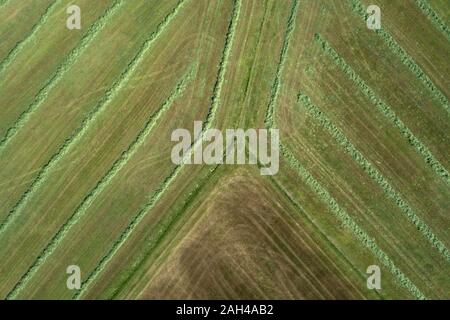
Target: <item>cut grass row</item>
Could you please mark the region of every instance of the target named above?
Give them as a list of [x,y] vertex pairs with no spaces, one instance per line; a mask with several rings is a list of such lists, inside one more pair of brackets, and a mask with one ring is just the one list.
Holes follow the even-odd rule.
[[[185,164],[181,164],[176,166],[174,170],[164,179],[160,185],[150,197],[147,203],[145,203],[129,224],[116,240],[108,252],[104,256],[95,268],[82,283],[81,289],[74,294],[74,299],[79,299],[88,291],[91,284],[103,270],[108,263],[123,245],[136,227],[142,220],[145,216],[155,205],[176,178],[179,173],[183,168]],[[229,26],[227,31],[223,53],[219,66],[218,74],[211,99],[211,106],[207,113],[204,125],[204,130],[210,127],[219,106],[222,87],[224,81],[224,77],[232,46],[237,23],[238,22],[241,3],[240,0],[235,0],[233,6],[232,16],[230,20]],[[198,145],[202,141],[198,138],[193,144],[184,159],[187,160]]]
[[439,16],[426,0],[415,0],[416,5],[417,5],[432,23],[434,26],[444,34],[448,41],[450,41],[450,29],[445,23]]
[[[404,286],[418,299],[426,299],[424,295],[406,275],[399,269],[395,265],[388,255],[381,250],[372,238],[360,227],[357,224],[350,215],[340,207],[332,196],[312,176],[298,161],[293,154],[289,151],[287,147],[280,143],[280,147],[281,155],[299,175],[315,192],[328,206],[342,224],[346,228],[368,249],[382,262],[397,279]],[[265,123],[268,128],[272,128],[276,126],[274,117],[277,98],[281,84],[281,73],[277,72],[273,85],[271,99],[267,108]],[[285,44],[280,54],[280,60],[278,70],[281,70],[284,63],[289,44],[290,33],[293,27],[287,28]],[[290,19],[288,23],[293,21]]]
[[410,206],[376,168],[373,164],[368,161],[360,151],[356,149],[352,143],[348,139],[329,119],[317,106],[312,103],[309,97],[302,93],[299,93],[298,100],[308,111],[333,137],[358,164],[383,190],[387,197],[391,199],[417,228],[428,241],[443,255],[446,260],[450,262],[450,252],[432,231],[426,223],[418,216]]
[[[27,44],[33,40],[41,28],[47,21],[49,16],[54,13],[56,7],[60,0],[55,0],[46,8],[43,14],[37,22],[33,26],[30,33],[22,40],[17,43],[9,52],[5,58],[0,62],[0,75],[7,66],[14,60],[17,55]],[[3,140],[3,138],[0,142],[0,147]],[[5,2],[2,3],[5,4]]]
[[176,225],[185,214],[186,210],[191,206],[192,202],[196,199],[207,183],[210,183],[220,165],[216,165],[209,169],[206,175],[200,179],[196,180],[196,184],[194,188],[187,196],[181,207],[172,214],[164,216],[163,220],[159,222],[151,234],[151,238],[146,243],[144,253],[140,255],[132,265],[131,271],[121,277],[119,284],[108,293],[106,297],[108,299],[117,299],[119,294],[123,294],[123,290],[129,281],[134,277],[137,272],[144,264],[146,260],[170,233],[175,225]]
[[420,299],[426,299],[425,295],[421,292],[409,278],[398,268],[396,266],[389,256],[376,244],[375,240],[368,235],[354,220],[344,209],[342,209],[333,197],[329,193],[298,161],[293,154],[289,151],[287,147],[280,143],[280,150],[282,155],[292,167],[299,175],[316,193],[328,206],[345,228],[349,230],[361,243],[364,246],[387,267],[390,272],[396,277],[398,281],[412,293],[415,298]]
[[417,139],[411,131],[388,105],[382,100],[376,94],[366,83],[331,46],[320,34],[316,34],[315,39],[321,46],[323,50],[344,73],[348,78],[352,80],[367,97],[384,115],[391,123],[395,125],[400,132],[408,142],[421,156],[427,165],[428,164],[430,168],[450,186],[450,175],[446,168],[440,163],[423,143]]
[[275,77],[271,90],[271,94],[269,102],[266,113],[265,122],[266,127],[273,127],[274,123],[274,112],[275,106],[277,102],[278,93],[280,89],[281,83],[281,77],[283,73],[284,66],[289,47],[289,43],[295,28],[296,19],[299,4],[297,0],[293,0],[292,3],[290,13],[288,20],[282,47]]
[[[103,112],[107,106],[116,96],[128,82],[142,60],[153,44],[176,14],[183,5],[185,0],[181,0],[174,10],[168,14],[162,22],[158,25],[156,29],[144,42],[137,53],[129,63],[127,67],[115,81],[95,107],[88,113],[87,117],[83,119],[81,126],[70,135],[59,149],[41,169],[33,182],[10,211],[7,217],[0,226],[0,235],[7,227],[24,207],[32,194],[36,192],[45,181],[47,176],[55,166],[71,149],[83,136],[88,130],[90,124],[94,122],[97,116]],[[119,1],[116,5],[123,2]]]
[[[382,28],[375,31],[384,41],[388,47],[392,52],[396,54],[403,64],[407,66],[411,71],[425,86],[431,93],[434,98],[438,101],[446,111],[450,114],[450,104],[447,98],[444,93],[439,90],[424,71],[422,69],[414,60],[395,40],[389,32]],[[347,2],[352,11],[359,16],[365,21],[367,16],[366,12],[363,6],[359,0],[347,0]]]
[[29,280],[35,275],[39,268],[52,253],[68,232],[73,225],[77,223],[97,196],[102,192],[115,176],[125,165],[141,146],[152,131],[158,121],[165,112],[171,107],[173,103],[184,91],[189,82],[192,80],[194,68],[191,67],[187,74],[183,77],[169,97],[163,104],[147,121],[144,127],[139,133],[135,139],[114,163],[107,173],[85,197],[82,202],[66,222],[55,234],[51,240],[39,255],[30,267],[7,296],[6,299],[14,299],[27,284]]
[[[30,105],[22,112],[17,120],[6,132],[5,136],[0,141],[0,153],[4,150],[5,146],[9,143],[14,136],[24,125],[29,119],[35,110],[39,108],[41,104],[45,101],[50,91],[55,87],[58,82],[71,67],[87,47],[91,44],[93,40],[106,24],[111,17],[116,13],[124,2],[121,0],[116,0],[94,24],[90,26],[87,32],[76,47],[67,55],[62,63],[58,67],[56,71],[39,91]],[[50,10],[58,2],[56,1],[48,9],[41,20],[38,25],[42,25],[46,20]],[[22,49],[22,45],[18,50]],[[14,58],[14,54],[10,60]]]
[[[283,185],[273,177],[269,177],[273,185],[277,190],[281,194],[296,208],[297,213],[303,216],[311,227],[317,232],[330,249],[345,262],[346,267],[354,273],[359,279],[363,284],[366,280],[365,276],[358,267],[354,265],[350,258],[331,240],[329,235],[319,226],[311,214],[297,201],[293,197]],[[375,294],[379,298],[385,297],[386,292],[380,292],[377,290],[369,292]]]

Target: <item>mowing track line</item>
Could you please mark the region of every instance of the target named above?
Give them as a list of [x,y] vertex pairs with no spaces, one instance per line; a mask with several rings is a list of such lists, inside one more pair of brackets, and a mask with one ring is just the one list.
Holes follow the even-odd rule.
[[[98,275],[112,259],[122,246],[136,227],[143,219],[147,213],[151,210],[169,187],[183,168],[186,160],[190,158],[193,151],[203,141],[199,137],[193,144],[183,159],[183,163],[176,166],[172,172],[165,178],[149,199],[142,207],[135,216],[130,223],[119,236],[110,249],[83,283],[80,290],[74,294],[73,299],[80,299]],[[205,130],[210,128],[218,108],[224,77],[232,46],[236,27],[239,16],[241,3],[240,0],[235,0],[233,4],[233,10],[225,39],[225,43],[223,52],[219,67],[218,75],[215,82],[213,92],[211,99],[211,106],[206,116],[205,126]]]
[[316,34],[315,39],[321,46],[323,50],[331,59],[343,72],[364,94],[379,110],[400,132],[408,142],[418,153],[437,175],[440,176],[450,187],[450,175],[446,168],[441,164],[421,141],[417,139],[409,128],[405,125],[391,108],[384,101],[377,97],[377,95],[374,90],[369,87],[365,82],[330,45],[320,34]]
[[333,137],[365,172],[382,188],[387,197],[391,199],[417,228],[422,234],[443,256],[450,263],[450,252],[432,231],[429,227],[414,211],[411,207],[377,169],[372,163],[367,160],[364,156],[349,140],[331,121],[318,107],[311,102],[309,97],[302,93],[299,93],[298,98],[298,102],[301,102],[312,117],[318,121]]
[[[395,40],[388,32],[383,29],[377,29],[379,30],[374,30],[384,41],[391,51],[401,60],[404,65],[408,67],[413,74],[419,79],[430,92],[433,98],[441,103],[443,107],[450,115],[450,104],[445,94],[440,91],[427,75],[414,60]],[[365,22],[366,19],[366,13],[364,8],[359,0],[346,0],[352,11],[359,15]]]
[[7,296],[7,300],[16,298],[27,284],[30,279],[34,276],[41,266],[63,240],[66,235],[75,224],[84,216],[86,211],[97,197],[98,195],[102,193],[107,186],[121,169],[128,163],[128,161],[142,145],[152,131],[158,121],[167,110],[172,106],[174,101],[183,93],[188,83],[192,80],[194,68],[192,66],[188,72],[177,85],[173,91],[158,110],[149,117],[144,127],[139,133],[134,140],[115,162],[105,175],[99,180],[94,188],[85,196],[80,205],[76,208],[74,212],[55,234],[30,267],[24,274]]
[[5,221],[0,226],[0,236],[7,227],[24,207],[30,197],[43,183],[45,179],[56,163],[61,159],[69,152],[71,147],[76,144],[87,131],[91,123],[95,121],[98,115],[105,110],[106,106],[111,102],[129,80],[141,61],[142,61],[145,55],[165,28],[177,13],[185,2],[185,0],[180,0],[177,5],[164,19],[144,42],[137,53],[129,63],[126,68],[115,81],[95,107],[83,120],[82,124],[68,137],[60,148],[42,168],[35,179],[16,204],[10,211]]
[[106,9],[103,15],[93,24],[89,28],[87,33],[83,37],[78,45],[66,56],[64,61],[59,65],[56,71],[52,76],[39,91],[35,97],[32,103],[28,106],[26,110],[22,112],[17,120],[11,127],[7,129],[5,136],[0,141],[0,152],[2,152],[6,146],[12,139],[19,130],[28,121],[31,116],[45,100],[50,92],[62,78],[70,67],[75,63],[77,59],[90,44],[92,41],[103,28],[107,22],[118,10],[125,2],[122,0],[116,0],[110,7]]

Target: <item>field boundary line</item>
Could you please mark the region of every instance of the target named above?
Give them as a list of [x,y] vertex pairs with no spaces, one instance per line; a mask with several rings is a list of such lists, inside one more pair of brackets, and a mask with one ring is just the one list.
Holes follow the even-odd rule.
[[[152,194],[147,201],[133,218],[129,224],[119,236],[110,249],[105,255],[83,283],[80,290],[74,294],[73,299],[80,299],[98,275],[112,259],[126,241],[134,229],[143,219],[146,215],[156,204],[170,186],[184,166],[186,160],[190,158],[193,151],[202,142],[202,138],[200,137],[193,143],[183,159],[182,163],[176,166],[172,172],[162,181],[158,187]],[[224,77],[234,39],[236,26],[239,19],[241,0],[235,0],[233,3],[233,9],[227,32],[225,38],[225,44],[221,60],[219,64],[219,69],[211,99],[211,106],[206,116],[205,127],[203,131],[211,126],[212,120],[215,116],[219,105],[222,87],[224,81]]]
[[[383,29],[377,29],[379,30],[374,30],[383,40],[391,51],[399,58],[404,65],[408,67],[413,74],[419,79],[430,92],[432,97],[441,104],[445,111],[450,114],[450,105],[449,101],[444,93],[438,88],[436,86],[428,76],[414,60],[396,41],[388,32]],[[352,11],[361,17],[365,21],[367,15],[360,1],[361,0],[346,0]]]
[[[18,41],[14,46],[8,53],[4,59],[0,63],[0,75],[6,67],[8,67],[13,60],[17,55],[26,45],[28,43],[34,38],[41,28],[45,23],[53,12],[56,6],[61,0],[54,0],[51,4],[47,6],[44,12],[37,21],[32,27],[29,34],[23,39]],[[8,0],[2,2],[0,5],[1,6],[5,4],[10,0]]]
[[122,0],[116,0],[111,6],[106,9],[102,16],[91,25],[85,35],[81,38],[80,43],[71,50],[65,57],[61,64],[59,64],[56,71],[38,92],[32,102],[19,116],[15,123],[9,128],[7,130],[4,136],[0,141],[0,152],[2,152],[15,135],[24,125],[29,119],[34,112],[38,109],[48,96],[50,91],[56,86],[66,73],[74,64],[78,58],[91,43],[92,41],[104,27],[108,21],[118,10],[125,2]]
[[41,169],[38,175],[16,204],[10,211],[5,221],[0,226],[0,235],[11,223],[14,217],[18,216],[17,212],[24,208],[30,196],[41,186],[48,174],[57,162],[61,159],[70,151],[71,147],[79,141],[89,129],[90,124],[96,120],[98,115],[102,113],[106,107],[115,97],[121,90],[123,86],[127,83],[148,51],[156,40],[187,0],[180,0],[176,6],[162,21],[144,42],[138,51],[102,98],[83,120],[81,125],[67,138],[59,149]]
[[436,175],[440,176],[449,186],[450,184],[450,175],[446,168],[442,165],[421,141],[415,137],[411,130],[407,127],[392,109],[382,99],[377,97],[377,95],[373,89],[369,87],[366,83],[331,46],[320,34],[315,34],[315,39],[320,45],[322,49],[342,71],[378,109],[400,132],[405,139],[407,140],[409,145],[412,146],[423,159],[425,163],[429,165]]
[[341,208],[334,198],[329,193],[300,163],[290,151],[284,145],[280,143],[280,149],[283,156],[289,164],[306,183],[310,187],[311,187],[321,200],[325,202],[329,208],[345,228],[349,230],[374,256],[378,258],[403,286],[409,290],[417,299],[422,300],[426,299],[425,295],[421,292],[409,278],[399,269],[385,252],[376,244],[375,240],[368,235],[365,230],[361,228],[345,210]]
[[445,36],[448,41],[450,41],[450,31],[449,27],[448,27],[437,13],[428,2],[429,1],[423,0],[415,0],[416,4],[421,10],[424,14],[431,22],[435,27],[437,29]]
[[295,28],[296,18],[297,13],[299,4],[298,0],[293,0],[287,24],[280,55],[279,61],[278,63],[274,81],[271,90],[271,94],[265,117],[265,126],[272,128],[275,123],[274,114],[275,104],[276,106],[279,91],[281,86],[281,79],[284,68],[285,61],[287,56],[291,37]]
[[353,159],[366,173],[374,181],[379,185],[386,195],[389,198],[397,205],[406,216],[416,227],[431,244],[435,248],[440,252],[447,262],[450,262],[450,253],[443,242],[435,235],[427,224],[418,216],[407,202],[402,197],[374,165],[364,157],[364,156],[350,141],[340,129],[336,127],[328,117],[315,105],[311,101],[309,97],[302,93],[299,93],[298,98],[298,102],[301,102],[312,117],[317,120],[344,149]]
[[127,164],[129,160],[143,144],[146,140],[158,121],[173,104],[176,99],[184,92],[187,86],[193,78],[194,68],[191,67],[174,89],[170,95],[162,104],[159,109],[150,116],[143,127],[127,149],[122,152],[105,175],[98,181],[96,185],[84,198],[64,224],[60,228],[40,254],[32,265],[25,273],[22,277],[16,284],[12,291],[7,295],[7,299],[13,299],[18,296],[31,278],[38,272],[39,268],[53,252],[58,246],[73,226],[85,215],[86,211],[97,197],[101,194],[122,168]]

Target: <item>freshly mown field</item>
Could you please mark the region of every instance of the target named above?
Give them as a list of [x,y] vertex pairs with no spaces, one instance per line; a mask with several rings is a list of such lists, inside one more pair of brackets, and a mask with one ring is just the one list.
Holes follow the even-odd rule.
[[[75,0],[0,0],[0,299],[450,299],[450,19],[450,2],[446,0],[243,0]],[[194,121],[203,121],[203,128],[280,129],[280,171],[274,176],[261,176],[257,165],[176,165],[171,162],[171,132],[179,127],[192,131]],[[366,7],[371,4],[380,6],[382,28],[377,31],[366,28]],[[68,30],[66,7],[75,4],[81,8],[81,29]],[[381,290],[368,289],[366,268],[377,264],[381,270]],[[68,289],[66,268],[72,264],[81,268],[81,289]]]

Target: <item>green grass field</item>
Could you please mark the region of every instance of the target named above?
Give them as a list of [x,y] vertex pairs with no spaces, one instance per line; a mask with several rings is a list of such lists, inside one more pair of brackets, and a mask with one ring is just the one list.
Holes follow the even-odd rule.
[[[450,2],[446,0],[96,0],[0,0],[0,299],[450,299]],[[171,132],[180,127],[192,131],[194,121],[203,121],[204,128],[280,129],[280,170],[275,176],[261,176],[257,165],[190,165],[171,162]],[[380,6],[382,29],[372,31],[366,27],[366,9],[371,3]],[[368,289],[366,269],[372,264],[381,268],[381,290]],[[81,8],[81,29],[67,29],[67,7],[74,4]],[[81,288],[69,289],[66,284],[70,264],[81,269]]]

